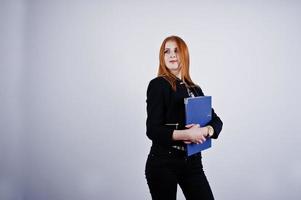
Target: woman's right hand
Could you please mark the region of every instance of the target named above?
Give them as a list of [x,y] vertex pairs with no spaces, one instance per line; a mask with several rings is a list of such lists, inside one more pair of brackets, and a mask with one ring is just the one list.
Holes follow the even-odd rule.
[[208,134],[208,129],[204,127],[200,127],[200,125],[198,124],[190,124],[185,127],[189,129],[185,130],[187,131],[189,139],[188,141],[183,141],[187,144],[192,143],[190,142],[195,143],[197,144],[202,143],[206,141],[206,137]]

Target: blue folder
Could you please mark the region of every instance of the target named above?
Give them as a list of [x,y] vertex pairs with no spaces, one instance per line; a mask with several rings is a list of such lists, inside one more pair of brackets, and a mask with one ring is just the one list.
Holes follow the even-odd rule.
[[[197,97],[192,97],[186,98],[184,99],[185,107],[186,121],[186,125],[191,124],[198,124],[202,127],[207,125],[211,120],[212,116],[211,96],[201,96]],[[205,142],[201,144],[197,144],[193,143],[187,145],[187,152],[188,156],[192,155],[199,152],[209,148],[211,147],[211,138],[207,138]]]

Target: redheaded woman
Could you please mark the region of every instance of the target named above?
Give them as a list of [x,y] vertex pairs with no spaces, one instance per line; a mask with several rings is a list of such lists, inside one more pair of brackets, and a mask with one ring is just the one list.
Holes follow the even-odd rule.
[[176,36],[170,36],[163,41],[160,50],[160,63],[157,77],[150,81],[147,91],[147,137],[152,140],[152,146],[146,164],[145,173],[150,192],[153,200],[176,200],[177,186],[179,184],[187,200],[210,200],[214,199],[211,189],[203,170],[201,152],[188,157],[186,150],[186,144],[193,143],[202,143],[209,137],[216,139],[221,131],[223,123],[212,108],[212,120],[205,126],[201,128],[198,124],[194,124],[185,126],[185,115],[184,98],[194,96],[204,96],[202,89],[191,80],[189,72],[189,55],[187,46],[183,40]]

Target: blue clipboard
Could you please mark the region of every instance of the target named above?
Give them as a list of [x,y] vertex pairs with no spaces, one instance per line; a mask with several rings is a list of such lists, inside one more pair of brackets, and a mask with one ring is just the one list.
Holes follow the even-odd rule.
[[[201,127],[205,126],[211,121],[212,117],[212,111],[211,96],[199,96],[197,97],[192,97],[186,98],[184,99],[185,109],[186,121],[186,125],[191,124],[200,124]],[[207,138],[205,142],[201,144],[188,144],[187,147],[187,155],[190,156],[194,154],[207,149],[211,147],[212,145],[211,138]]]

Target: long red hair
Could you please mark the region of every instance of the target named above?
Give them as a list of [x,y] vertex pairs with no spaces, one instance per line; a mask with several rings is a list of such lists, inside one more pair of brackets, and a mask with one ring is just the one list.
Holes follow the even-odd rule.
[[165,38],[161,45],[159,55],[159,63],[158,76],[161,76],[165,78],[171,85],[173,90],[176,91],[176,83],[177,77],[171,73],[167,67],[166,66],[164,59],[164,54],[166,42],[170,41],[174,41],[177,44],[178,48],[178,53],[180,61],[179,65],[180,65],[181,74],[181,78],[188,87],[194,87],[196,86],[193,82],[190,77],[189,70],[189,55],[188,48],[184,40],[177,36],[170,36],[166,38]]

